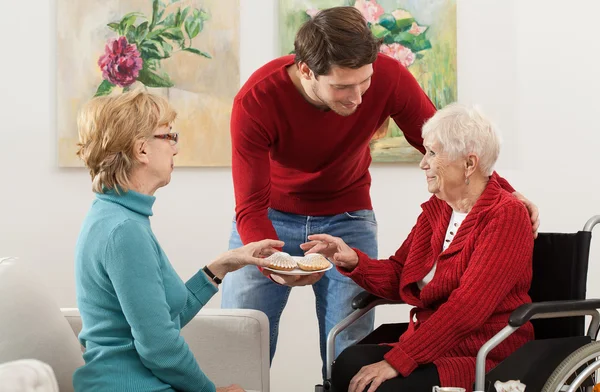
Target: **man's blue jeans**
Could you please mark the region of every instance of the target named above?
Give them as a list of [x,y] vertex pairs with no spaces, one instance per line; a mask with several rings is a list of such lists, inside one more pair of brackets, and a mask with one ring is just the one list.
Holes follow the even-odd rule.
[[[280,239],[285,242],[283,251],[295,256],[304,255],[299,245],[307,241],[308,235],[325,233],[341,238],[350,246],[361,250],[373,258],[377,258],[377,224],[373,210],[361,210],[330,216],[307,216],[291,214],[269,209],[268,215]],[[292,287],[278,285],[266,277],[254,266],[247,266],[235,272],[227,274],[222,285],[222,308],[239,308],[260,310],[267,315],[270,325],[270,358],[273,359],[276,348],[280,318],[289,296]],[[326,340],[329,330],[352,312],[351,304],[352,299],[363,290],[350,279],[342,275],[334,267],[325,273],[323,277],[313,285],[316,301],[316,311],[319,325],[320,347],[324,375],[326,352]],[[347,347],[355,343],[373,330],[374,314],[370,312],[339,335],[336,340],[336,354],[340,353]],[[229,244],[230,249],[243,246],[234,221]]]

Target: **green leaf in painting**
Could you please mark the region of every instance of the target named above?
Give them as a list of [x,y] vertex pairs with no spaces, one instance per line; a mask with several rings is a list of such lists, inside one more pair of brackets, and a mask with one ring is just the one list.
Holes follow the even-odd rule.
[[152,16],[151,21],[149,28],[151,32],[154,28],[159,22],[160,21],[165,10],[165,6],[163,2],[159,0],[153,0],[152,8],[153,8]]
[[147,69],[145,66],[140,71],[139,75],[137,80],[145,85],[145,86],[158,88],[165,87],[173,87],[174,85],[170,78],[165,74],[160,75]]
[[180,26],[181,18],[182,11],[181,8],[178,8],[177,13],[175,15],[175,26]]
[[212,59],[212,56],[209,54],[205,52],[199,50],[195,48],[188,47],[183,49],[185,51],[197,54],[207,58]]
[[164,54],[164,58],[167,58],[171,56],[172,55],[173,47],[172,45],[165,41],[162,42],[162,47]]
[[152,48],[148,48],[144,50],[143,51],[141,57],[145,60],[149,60],[154,59],[159,60],[163,58],[163,55],[158,51]]
[[126,14],[122,19],[120,23],[120,28],[122,32],[127,33],[127,29],[134,24],[137,18],[140,17],[144,17],[144,15],[138,12],[133,12]]
[[394,29],[394,30],[399,31],[403,31],[401,30],[407,29],[411,26],[414,21],[415,23],[415,19],[411,17],[412,18],[407,18],[396,20],[396,25]]
[[154,27],[158,18],[157,19],[158,14],[159,4],[159,0],[153,0],[152,8],[153,8],[150,26],[148,30],[152,30]]
[[[157,20],[160,20],[163,16],[165,11],[166,10],[163,9],[159,10],[157,17]],[[161,23],[156,23],[159,24]]]
[[156,59],[149,59],[144,61],[144,64],[148,66],[146,67],[150,70],[158,70],[160,67],[160,60]]
[[160,41],[156,40],[147,39],[146,41],[142,43],[141,48],[143,50],[147,49],[151,49],[159,52],[162,46]]
[[162,46],[160,42],[152,40],[146,40],[140,47],[141,56],[144,60],[145,63],[147,59],[148,60],[153,60],[151,59],[159,60],[163,58],[161,51]]
[[207,12],[202,9],[200,10],[199,11],[199,18],[203,21],[205,21],[209,19],[209,16]]
[[182,10],[178,23],[177,27],[178,26],[179,27],[182,25],[186,18],[190,10],[190,8],[189,6]]
[[201,23],[200,19],[194,18],[193,14],[192,16],[188,17],[185,23],[185,30],[189,38],[192,39],[198,35],[201,30]]
[[107,26],[112,30],[118,33],[119,34],[121,34],[120,28],[120,24],[118,23],[108,23]]
[[161,28],[149,32],[147,36],[147,39],[154,39],[156,38],[165,31],[168,30],[165,28]]
[[176,26],[176,14],[175,14],[172,13],[167,16],[162,23],[162,26],[163,24],[165,28],[172,28]]
[[390,30],[389,30],[382,26],[378,24],[374,24],[373,26],[372,24],[371,30],[373,34],[376,38],[381,38],[386,36],[386,35],[390,34]]
[[148,33],[148,28],[149,24],[147,20],[138,26],[136,30],[137,40],[138,43],[143,42],[146,37]]
[[130,25],[125,29],[124,34],[126,37],[128,42],[131,43],[137,43],[137,30],[135,27],[135,26]]
[[430,49],[431,45],[430,41],[426,38],[425,34],[421,34],[416,36],[408,32],[403,32],[393,36],[393,41],[402,45],[408,48],[415,53],[426,49]]
[[175,41],[179,41],[184,39],[184,37],[182,31],[178,28],[172,28],[167,30],[161,35],[164,37]]
[[106,80],[103,80],[103,81],[99,86],[94,96],[96,97],[99,96],[107,95],[111,93],[115,86],[115,85],[110,82]]

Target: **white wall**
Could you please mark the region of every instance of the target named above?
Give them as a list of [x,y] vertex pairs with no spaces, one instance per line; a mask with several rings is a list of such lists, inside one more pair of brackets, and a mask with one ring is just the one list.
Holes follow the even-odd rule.
[[[573,0],[568,7],[559,0],[458,0],[458,42],[459,99],[465,102],[480,103],[504,131],[505,148],[497,169],[519,190],[540,206],[543,231],[577,231],[591,214],[600,214],[600,168],[598,127],[600,42],[597,37],[596,16],[600,11],[598,0]],[[0,97],[0,256],[15,255],[34,262],[61,306],[74,306],[73,250],[79,226],[92,198],[88,175],[83,169],[58,169],[56,156],[55,75],[55,1],[34,0],[29,2],[4,1],[0,34],[3,38],[3,59],[0,65],[3,93]],[[158,193],[153,228],[177,270],[185,279],[226,248],[234,205],[230,169],[185,169],[177,168],[170,185]],[[279,347],[272,370],[273,391],[308,391],[320,378],[314,298],[309,288],[294,289],[282,321]],[[373,168],[372,194],[380,225],[380,255],[385,256],[395,251],[414,223],[421,202],[427,198],[423,176],[416,166],[381,165]],[[259,66],[277,55],[275,22],[277,1],[273,0],[242,0],[241,78],[242,82]],[[600,245],[594,245],[592,251],[588,297],[600,297]],[[389,307],[378,312],[376,320],[405,320],[407,308]],[[208,305],[217,308],[221,300],[218,294]]]

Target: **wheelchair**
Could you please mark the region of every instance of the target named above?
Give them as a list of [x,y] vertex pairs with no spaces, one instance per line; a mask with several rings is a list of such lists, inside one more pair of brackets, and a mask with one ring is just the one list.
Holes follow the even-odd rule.
[[[586,285],[592,230],[600,221],[600,214],[589,219],[582,230],[575,233],[540,233],[534,243],[533,262],[533,278],[529,293],[532,303],[522,305],[511,313],[507,326],[481,347],[476,358],[476,375],[474,391],[495,391],[493,384],[497,381],[519,380],[526,385],[526,392],[595,391],[594,386],[600,384],[600,341],[596,341],[600,326],[600,299],[586,299]],[[378,305],[404,303],[399,301],[392,301],[378,297],[365,291],[356,296],[352,303],[353,312],[333,328],[328,334],[326,348],[326,377],[322,384],[315,386],[315,392],[332,391],[332,367],[336,358],[335,339],[339,333]],[[486,374],[485,361],[489,352],[528,321],[533,324],[536,339],[525,344]],[[383,324],[357,344],[378,343],[397,341],[400,331],[406,329],[406,324]],[[592,317],[588,329],[584,332],[586,315]]]

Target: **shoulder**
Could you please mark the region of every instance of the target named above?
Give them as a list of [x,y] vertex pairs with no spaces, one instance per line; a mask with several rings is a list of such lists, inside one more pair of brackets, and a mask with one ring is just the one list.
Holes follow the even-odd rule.
[[150,228],[146,225],[131,218],[127,218],[113,224],[109,234],[109,238],[112,242],[130,244],[135,244],[153,242],[153,237]]
[[149,226],[137,221],[133,219],[126,219],[113,226],[108,235],[107,240],[107,244],[105,252],[106,255],[112,255],[108,258],[128,258],[134,255],[141,255],[158,254],[158,246],[154,236]]
[[531,232],[531,223],[529,214],[524,204],[513,195],[504,189],[499,189],[493,204],[491,204],[483,219],[487,223],[486,226],[490,224],[498,231],[518,231]]
[[395,86],[405,79],[409,79],[414,80],[414,77],[408,69],[397,60],[383,53],[379,53],[376,60],[373,65],[374,71],[373,81],[379,83],[384,83],[388,85],[392,84]]
[[240,89],[234,100],[234,107],[240,107],[244,108],[246,112],[253,112],[254,107],[259,105],[266,100],[270,100],[279,89],[283,83],[286,83],[285,76],[285,68],[294,63],[294,56],[288,55],[273,60],[258,68],[248,79]]

